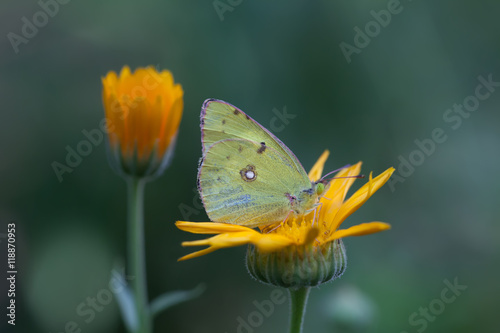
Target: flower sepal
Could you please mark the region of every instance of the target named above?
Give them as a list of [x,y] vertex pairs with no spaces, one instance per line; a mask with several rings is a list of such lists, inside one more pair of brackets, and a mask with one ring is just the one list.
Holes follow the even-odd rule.
[[247,256],[246,260],[247,268],[251,276],[257,280],[266,284],[292,289],[297,289],[308,287],[318,286],[324,283],[337,279],[345,272],[347,260],[344,244],[341,239],[324,244],[318,246],[311,243],[298,246],[292,245],[285,248],[281,251],[269,252],[262,251],[257,247],[249,245],[247,251]]
[[168,166],[172,158],[176,141],[176,137],[174,137],[166,151],[162,155],[158,151],[158,145],[155,143],[149,156],[145,158],[139,158],[138,153],[135,147],[132,156],[123,156],[119,145],[115,147],[111,147],[108,140],[107,148],[108,150],[108,160],[111,167],[118,175],[126,178],[130,176],[133,177],[146,178],[150,180],[156,178],[161,175]]

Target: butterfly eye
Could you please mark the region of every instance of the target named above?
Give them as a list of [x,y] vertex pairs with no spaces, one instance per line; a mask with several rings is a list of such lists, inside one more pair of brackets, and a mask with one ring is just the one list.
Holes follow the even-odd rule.
[[325,189],[325,185],[322,183],[318,183],[316,186],[316,191],[317,195],[321,195],[324,191]]
[[257,176],[257,174],[253,165],[247,165],[247,167],[240,170],[240,174],[243,180],[249,182],[251,182],[255,180]]

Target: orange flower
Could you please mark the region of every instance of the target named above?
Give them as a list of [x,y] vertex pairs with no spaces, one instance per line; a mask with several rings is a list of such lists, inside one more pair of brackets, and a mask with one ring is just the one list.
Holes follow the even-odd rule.
[[[348,191],[356,178],[340,178],[359,175],[361,167],[361,161],[353,166],[343,169],[331,180],[326,192],[321,198],[317,209],[306,215],[290,218],[277,227],[277,225],[262,227],[258,230],[238,225],[209,222],[200,223],[196,222],[179,221],[175,224],[179,229],[196,234],[213,234],[217,235],[207,239],[182,243],[183,246],[209,246],[206,249],[189,254],[178,260],[185,260],[204,255],[219,249],[247,244],[252,244],[262,253],[274,253],[282,251],[292,252],[303,251],[305,246],[309,250],[316,251],[324,248],[334,241],[345,237],[366,235],[389,229],[391,225],[381,222],[375,222],[365,223],[345,229],[338,229],[345,219],[365,203],[381,186],[387,182],[394,171],[394,168],[390,168],[375,178],[370,174],[368,182],[352,195],[349,199],[345,200]],[[325,151],[308,174],[312,182],[320,179],[329,152]]]
[[139,68],[132,74],[128,66],[124,66],[119,75],[111,71],[102,79],[103,89],[103,103],[107,122],[109,154],[111,165],[119,174],[123,174],[141,177],[154,177],[160,175],[168,164],[173,151],[183,110],[183,91],[180,84],[175,84],[172,73],[166,70],[159,72],[152,67]]

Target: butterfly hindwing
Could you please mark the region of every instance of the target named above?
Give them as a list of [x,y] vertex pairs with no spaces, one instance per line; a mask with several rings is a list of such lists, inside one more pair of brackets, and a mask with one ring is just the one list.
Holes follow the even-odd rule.
[[237,224],[252,227],[284,220],[291,209],[289,195],[302,188],[306,189],[311,186],[309,179],[298,173],[294,164],[279,151],[265,144],[246,139],[223,139],[206,148],[198,174],[199,188],[207,214],[212,221]]

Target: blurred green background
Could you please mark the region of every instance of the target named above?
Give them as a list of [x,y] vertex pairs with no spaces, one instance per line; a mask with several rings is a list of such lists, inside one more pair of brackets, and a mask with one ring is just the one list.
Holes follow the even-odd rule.
[[[254,303],[268,300],[273,289],[251,279],[244,266],[245,247],[220,251],[184,263],[175,261],[192,250],[180,247],[182,241],[203,238],[176,230],[173,222],[184,218],[179,207],[183,204],[197,210],[187,217],[192,221],[207,221],[194,191],[200,150],[199,111],[205,98],[221,98],[241,108],[283,140],[308,170],[325,148],[332,151],[326,170],[363,160],[363,173],[379,173],[393,165],[404,182],[391,180],[342,226],[377,220],[392,223],[392,230],[379,234],[345,240],[349,262],[343,278],[311,291],[304,332],[497,332],[500,285],[499,165],[500,159],[500,89],[491,92],[472,113],[446,120],[447,110],[475,93],[479,75],[500,82],[499,1],[402,1],[397,8],[393,1],[118,1],[70,1],[38,28],[36,34],[13,48],[9,32],[22,37],[23,17],[30,21],[43,9],[37,1],[2,1],[0,5],[0,100],[2,105],[0,123],[0,234],[6,233],[6,223],[17,223],[18,295],[17,332],[64,332],[66,323],[74,321],[82,332],[124,332],[115,298],[91,315],[81,316],[75,310],[107,288],[113,266],[125,257],[126,184],[107,165],[104,143],[93,147],[93,152],[59,182],[50,164],[66,160],[66,146],[74,148],[84,137],[82,131],[96,129],[103,116],[100,79],[110,70],[150,65],[171,70],[185,92],[185,107],[173,163],[162,177],[146,186],[145,214],[149,292],[151,299],[168,290],[190,289],[203,282],[208,290],[199,298],[172,308],[155,319],[155,332],[185,332],[206,333],[237,332],[239,317],[246,319],[257,309]],[[288,302],[277,306],[253,332],[286,332],[288,325]],[[427,142],[436,128],[442,128],[447,138],[428,155],[420,152],[415,140]],[[362,46],[346,60],[340,46],[342,42],[355,46],[356,27],[364,31],[368,24],[372,37],[356,39]],[[440,302],[447,281],[454,282],[468,287],[450,304]],[[281,127],[271,128],[272,119],[284,109],[295,117]],[[369,23],[389,7],[400,11],[380,24]],[[2,274],[0,302],[4,310],[7,302],[5,278]],[[2,312],[0,331],[13,331]],[[416,161],[413,171],[403,168],[401,159]],[[214,6],[229,6],[224,13],[218,13]],[[419,312],[434,307],[428,318]],[[0,259],[4,275],[6,257]]]

